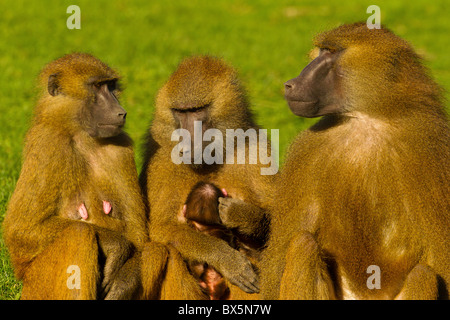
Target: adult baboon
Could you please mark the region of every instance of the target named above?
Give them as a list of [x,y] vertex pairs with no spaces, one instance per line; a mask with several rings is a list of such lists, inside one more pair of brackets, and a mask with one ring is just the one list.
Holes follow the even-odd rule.
[[[131,139],[122,131],[125,121],[126,113],[117,100],[119,75],[101,61],[88,54],[76,53],[67,55],[48,64],[41,73],[39,82],[41,95],[36,107],[32,125],[26,136],[23,166],[3,224],[5,241],[9,250],[17,278],[23,280],[22,299],[121,299],[137,297],[141,292],[139,260],[141,253],[162,258],[158,267],[158,259],[154,258],[155,268],[163,268],[166,258],[164,248],[149,248],[146,244],[145,210],[138,182]],[[145,288],[148,296],[152,295],[150,288]]]
[[[236,72],[220,59],[208,56],[199,56],[185,59],[159,92],[156,102],[156,108],[147,143],[147,151],[141,176],[141,185],[146,191],[150,212],[149,234],[152,239],[173,246],[180,253],[175,257],[207,264],[215,269],[229,281],[247,293],[253,293],[259,290],[258,277],[252,265],[244,255],[231,247],[224,240],[205,234],[197,232],[187,225],[178,221],[177,217],[192,187],[200,181],[207,181],[226,189],[231,198],[221,198],[221,221],[225,226],[263,243],[267,235],[268,221],[264,204],[272,186],[273,175],[261,175],[261,168],[268,167],[260,159],[253,164],[245,163],[208,163],[203,159],[198,160],[196,155],[205,153],[208,147],[205,143],[198,145],[187,143],[188,147],[178,150],[177,143],[170,140],[175,129],[182,129],[191,136],[193,141],[202,138],[195,135],[208,134],[210,128],[225,136],[227,129],[253,130],[256,136],[261,139],[249,108],[243,89],[238,80]],[[186,268],[185,263],[178,263],[179,267],[175,267],[168,271],[164,280],[162,298],[204,298],[195,280],[185,272]],[[176,292],[175,283],[182,280],[184,284],[191,283],[193,289],[185,295]],[[231,149],[234,153],[229,160],[236,160],[239,151],[244,151],[249,155],[249,141],[240,150],[236,147]],[[225,142],[222,147],[215,149],[214,156],[226,155]],[[176,164],[173,160],[179,153],[187,162]],[[241,292],[232,286],[230,295],[235,297]],[[270,144],[265,142],[263,148],[270,148]]]
[[[448,298],[450,279],[450,131],[442,100],[441,90],[429,75],[421,60],[410,45],[387,29],[368,29],[363,22],[341,26],[318,35],[315,40],[314,60],[295,78],[285,83],[285,95],[289,106],[294,114],[305,117],[324,116],[318,123],[299,135],[290,148],[281,177],[273,208],[272,233],[262,262],[262,293],[264,298],[301,299],[423,299]],[[376,278],[380,287],[371,282]]]

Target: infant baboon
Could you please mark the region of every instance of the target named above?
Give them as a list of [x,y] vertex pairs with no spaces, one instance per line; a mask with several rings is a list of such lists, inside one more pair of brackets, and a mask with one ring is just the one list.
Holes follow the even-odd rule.
[[[226,197],[228,195],[225,189],[220,189],[212,183],[198,182],[192,189],[179,215],[179,220],[186,223],[200,232],[216,237],[225,241],[232,247],[246,254],[250,260],[255,259],[258,254],[256,249],[246,244],[229,229],[221,223],[219,212],[219,197]],[[222,275],[215,269],[204,262],[193,261],[189,263],[189,267],[194,276],[199,280],[200,284],[206,291],[212,300],[226,299],[229,295],[229,289]]]

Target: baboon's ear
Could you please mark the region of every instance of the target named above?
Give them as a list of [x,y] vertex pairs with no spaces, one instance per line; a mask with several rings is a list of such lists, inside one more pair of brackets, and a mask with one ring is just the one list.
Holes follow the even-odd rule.
[[60,92],[60,87],[58,81],[58,75],[56,72],[55,74],[51,74],[48,79],[48,91],[50,95],[54,96],[58,95],[61,91]]

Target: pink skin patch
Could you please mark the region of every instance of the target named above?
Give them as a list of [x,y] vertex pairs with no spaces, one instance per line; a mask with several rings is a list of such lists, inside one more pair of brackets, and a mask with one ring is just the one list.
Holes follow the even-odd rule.
[[104,210],[105,214],[109,214],[110,213],[112,208],[111,204],[107,201],[103,201],[103,212]]
[[221,190],[225,198],[226,196],[227,198],[228,194],[227,191],[223,188]]
[[187,208],[186,204],[184,204],[181,211],[178,212],[177,216],[177,220],[182,223],[186,223],[186,212]]
[[82,203],[78,208],[78,212],[83,220],[86,220],[88,217],[88,213],[86,208],[84,204]]

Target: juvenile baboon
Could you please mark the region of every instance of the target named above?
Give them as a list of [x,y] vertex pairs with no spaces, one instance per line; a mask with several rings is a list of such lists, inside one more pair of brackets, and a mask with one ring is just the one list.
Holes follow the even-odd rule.
[[[224,240],[232,247],[244,253],[255,266],[259,257],[259,253],[257,249],[261,247],[262,243],[246,243],[245,240],[236,235],[221,223],[219,211],[219,199],[228,195],[225,189],[220,190],[218,187],[211,183],[199,182],[193,188],[189,194],[183,207],[179,215],[179,220],[186,223],[198,231]],[[189,268],[195,277],[199,280],[201,285],[213,300],[226,299],[229,295],[229,289],[223,277],[213,268],[204,263],[199,263],[194,261],[189,264]]]
[[[208,181],[227,190],[230,197],[220,199],[221,204],[220,215],[222,223],[228,228],[264,243],[268,227],[268,217],[265,210],[265,202],[272,186],[273,175],[261,175],[261,168],[266,166],[259,161],[255,164],[230,164],[225,162],[208,164],[203,160],[199,163],[175,163],[172,158],[178,142],[170,140],[175,129],[185,129],[195,141],[195,121],[201,121],[200,135],[213,127],[225,136],[227,129],[258,129],[252,117],[244,91],[238,80],[235,70],[228,66],[220,59],[208,56],[198,56],[184,60],[159,92],[156,101],[156,108],[147,143],[147,151],[140,179],[141,185],[146,192],[150,213],[149,233],[151,239],[173,246],[172,252],[180,252],[177,256],[171,255],[169,260],[174,258],[205,263],[217,270],[224,278],[249,294],[259,291],[259,280],[252,265],[245,255],[229,246],[224,240],[197,232],[187,225],[177,220],[177,216],[193,186],[200,181]],[[188,275],[185,264],[177,262],[177,266],[167,272],[163,284],[164,290],[162,298],[190,299],[205,298],[194,278]],[[174,287],[181,279],[184,284],[191,283],[193,289],[185,295],[176,292]],[[191,149],[184,149],[180,154],[186,154],[188,159],[195,158],[196,146]],[[242,149],[249,155],[249,145],[247,141]],[[225,154],[225,142],[222,150],[216,150],[216,155]],[[207,150],[203,143],[199,151]],[[270,149],[270,143],[263,146]],[[240,293],[231,286],[232,298],[233,290]]]
[[[267,299],[418,299],[448,298],[450,279],[450,130],[442,101],[441,90],[429,75],[421,60],[410,45],[387,29],[368,29],[363,22],[344,26],[319,34],[315,39],[314,60],[295,78],[285,83],[285,96],[292,113],[305,117],[324,116],[318,123],[299,135],[290,148],[280,179],[273,210],[271,236],[262,262],[262,296]],[[372,282],[377,276],[380,285],[376,288]]]
[[160,249],[161,269],[165,262],[164,248],[145,248],[148,237],[145,224],[145,210],[138,182],[131,139],[122,130],[127,112],[118,103],[118,74],[101,61],[88,54],[74,53],[53,61],[44,68],[39,79],[41,95],[36,107],[33,122],[26,136],[23,166],[3,224],[5,241],[10,253],[17,278],[23,280],[22,299],[119,299],[136,297],[140,290],[140,278],[139,259],[141,251],[153,255]]

